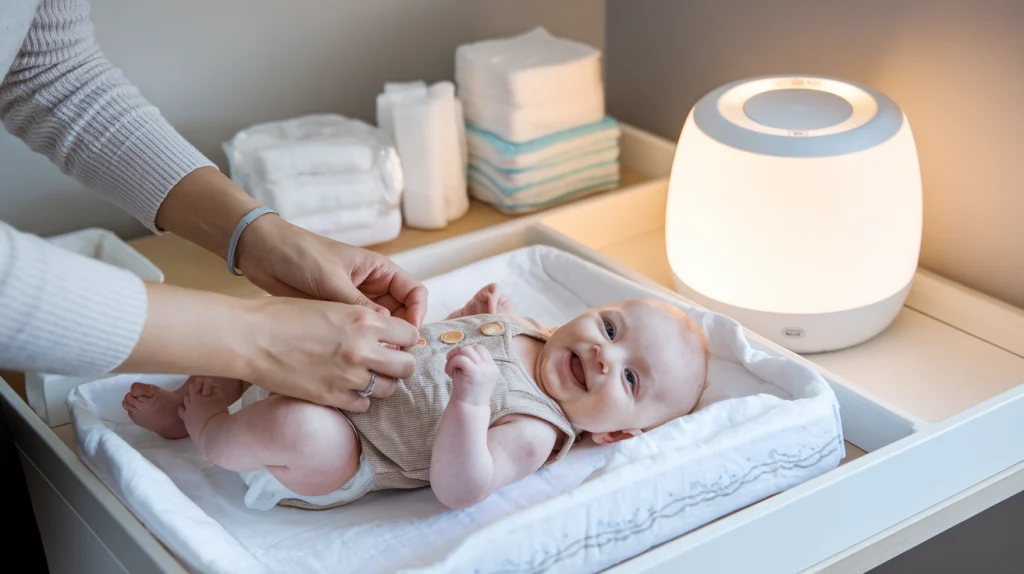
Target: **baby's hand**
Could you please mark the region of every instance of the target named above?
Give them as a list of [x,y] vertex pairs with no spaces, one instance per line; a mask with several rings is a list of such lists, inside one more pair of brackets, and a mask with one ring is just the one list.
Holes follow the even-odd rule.
[[445,372],[453,380],[453,399],[473,405],[489,405],[490,397],[499,376],[499,370],[491,355],[487,349],[479,345],[468,345],[453,349],[447,356]]

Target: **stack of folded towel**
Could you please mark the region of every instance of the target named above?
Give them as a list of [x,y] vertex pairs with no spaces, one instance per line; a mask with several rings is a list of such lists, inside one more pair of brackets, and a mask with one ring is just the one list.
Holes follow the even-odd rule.
[[580,196],[617,187],[619,183],[619,127],[614,119],[606,117],[599,50],[584,44],[555,37],[541,27],[516,37],[484,41],[460,46],[456,53],[456,80],[467,123],[468,181],[472,195],[507,212],[527,212]]
[[229,161],[232,179],[261,203],[275,210],[282,218],[311,231],[351,245],[363,246],[386,242],[398,236],[402,225],[400,203],[403,187],[403,172],[398,156],[384,132],[368,124],[338,115],[327,114],[306,116],[288,120],[257,125],[240,132],[223,146]]
[[439,82],[428,87],[425,82],[386,83],[383,92],[377,96],[377,124],[394,143],[402,163],[405,185],[402,207],[407,226],[424,229],[440,229],[468,213],[469,203],[466,181],[467,157],[464,121],[462,115],[462,106],[455,96],[455,86],[450,82]]

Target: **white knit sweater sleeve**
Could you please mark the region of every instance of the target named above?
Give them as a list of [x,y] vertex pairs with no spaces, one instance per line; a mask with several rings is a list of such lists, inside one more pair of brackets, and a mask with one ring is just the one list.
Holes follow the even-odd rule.
[[[0,85],[0,115],[7,129],[35,150],[51,159],[62,171],[116,203],[153,229],[156,213],[170,189],[189,172],[212,163],[183,139],[102,54],[95,43],[86,0],[42,0],[20,52]],[[83,375],[103,374],[120,365],[136,346],[148,313],[145,284],[129,272],[61,250],[0,222],[0,368]]]
[[22,371],[37,371],[56,374],[99,375],[113,370],[127,358],[137,343],[147,316],[147,295],[143,281],[127,271],[58,248],[35,236],[19,232],[0,221],[0,368]]
[[87,0],[42,0],[22,48],[0,86],[0,113],[7,130],[50,159],[64,172],[123,208],[153,230],[157,211],[170,189],[196,168],[214,165],[173,129],[161,115],[102,53],[95,41]]

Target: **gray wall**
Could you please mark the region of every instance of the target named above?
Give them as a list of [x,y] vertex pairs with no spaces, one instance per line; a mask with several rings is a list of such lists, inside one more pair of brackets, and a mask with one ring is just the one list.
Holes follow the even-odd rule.
[[918,143],[924,186],[924,228],[922,266],[1018,306],[1024,306],[1024,153],[1024,2],[1017,0],[869,0],[825,2],[817,0],[607,0],[606,69],[609,112],[621,119],[675,140],[690,108],[703,94],[721,84],[748,76],[776,73],[817,73],[834,75],[871,85],[892,97],[906,112]]
[[[421,79],[432,81],[453,77],[454,48],[462,42],[518,33],[536,25],[545,25],[554,33],[603,46],[605,9],[603,0],[561,0],[556,3],[539,0],[291,0],[171,0],[144,2],[133,0],[93,0],[93,16],[100,45],[107,54],[183,134],[223,168],[222,142],[240,128],[259,122],[313,112],[336,112],[373,122],[375,97],[385,81]],[[0,217],[26,231],[47,235],[93,225],[105,226],[127,237],[144,232],[143,228],[114,207],[87,192],[5,132],[0,132]]]

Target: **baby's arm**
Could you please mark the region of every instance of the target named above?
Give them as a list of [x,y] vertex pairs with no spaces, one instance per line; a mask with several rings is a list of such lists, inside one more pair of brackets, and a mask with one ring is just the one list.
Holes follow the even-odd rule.
[[453,395],[441,419],[432,453],[430,475],[431,487],[441,503],[453,509],[464,508],[480,502],[499,489],[538,470],[548,458],[557,438],[557,430],[548,423],[529,417],[510,417],[508,421],[490,428],[490,396],[498,376],[498,370],[487,350],[477,345],[457,348],[449,354],[446,371],[453,380]]

